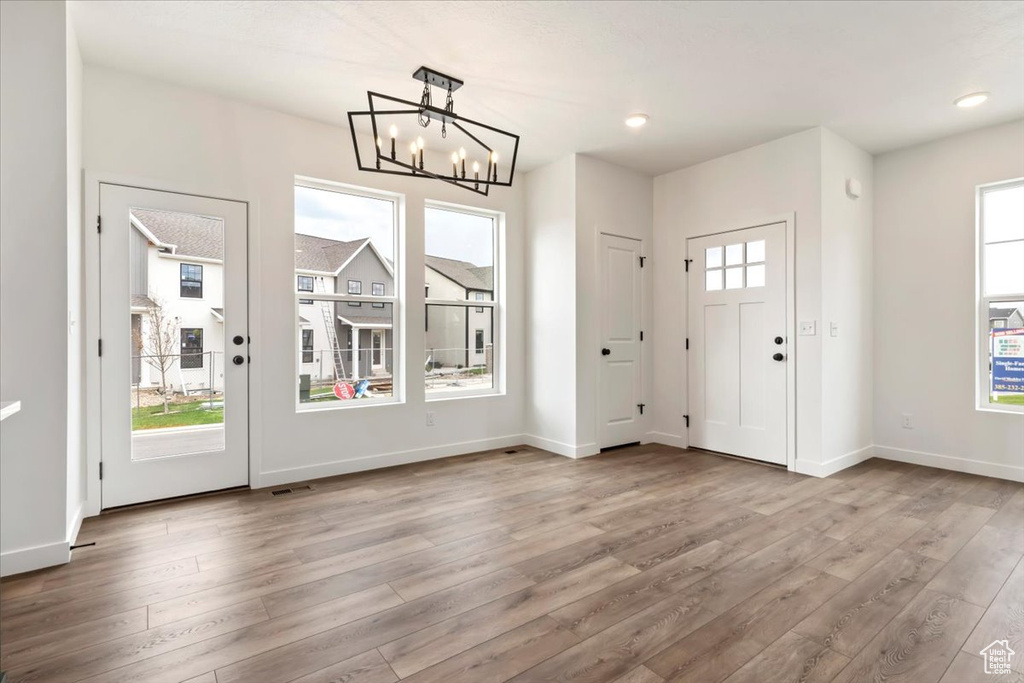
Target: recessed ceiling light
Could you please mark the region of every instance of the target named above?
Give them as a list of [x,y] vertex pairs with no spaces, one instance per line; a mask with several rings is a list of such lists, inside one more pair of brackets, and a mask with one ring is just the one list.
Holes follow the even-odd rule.
[[961,108],[968,108],[978,106],[987,100],[990,95],[986,92],[976,92],[957,98],[954,102],[955,105]]
[[626,125],[632,128],[641,128],[648,120],[648,115],[641,113],[636,113],[629,116],[625,121]]

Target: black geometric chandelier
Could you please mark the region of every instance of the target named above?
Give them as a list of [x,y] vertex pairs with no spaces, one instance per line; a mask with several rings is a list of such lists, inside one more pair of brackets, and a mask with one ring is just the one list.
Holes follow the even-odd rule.
[[[492,186],[511,187],[518,153],[519,136],[456,114],[454,110],[453,93],[463,85],[462,81],[426,67],[420,67],[412,76],[424,85],[419,103],[371,91],[367,92],[369,109],[347,113],[358,168],[362,171],[440,180],[486,196]],[[372,167],[364,165],[359,143],[359,139],[375,141]],[[446,93],[444,109],[434,106],[431,87]],[[433,123],[440,123],[433,130],[434,136],[430,142],[425,141],[426,129]]]

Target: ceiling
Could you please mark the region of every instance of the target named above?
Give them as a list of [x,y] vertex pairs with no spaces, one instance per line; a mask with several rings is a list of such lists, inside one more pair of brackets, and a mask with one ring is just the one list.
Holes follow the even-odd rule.
[[[520,162],[526,170],[576,151],[651,174],[667,172],[818,125],[826,126],[873,154],[1024,116],[1024,2],[271,2],[219,1],[116,2],[88,1],[69,2],[84,61],[192,87],[336,125],[346,125],[346,111],[365,107],[368,88],[416,101],[421,87],[409,77],[422,64],[466,80],[454,99],[458,113],[523,135]],[[951,105],[954,98],[975,91],[991,91],[990,101],[968,111]],[[628,130],[622,120],[636,110],[651,115],[647,127]]]

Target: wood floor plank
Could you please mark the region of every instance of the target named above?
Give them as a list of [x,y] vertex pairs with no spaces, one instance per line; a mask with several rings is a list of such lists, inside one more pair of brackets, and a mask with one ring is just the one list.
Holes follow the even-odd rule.
[[327,667],[352,656],[440,622],[455,615],[522,589],[533,583],[516,570],[506,569],[408,603],[403,604],[343,626],[332,629],[217,670],[218,683],[288,680]]
[[392,587],[407,601],[453,586],[472,578],[490,573],[604,533],[602,530],[584,523],[577,523],[559,529],[513,542],[445,564],[406,576],[391,582]]
[[403,683],[451,683],[455,681],[471,681],[475,683],[500,683],[507,680],[579,642],[577,637],[548,617],[541,617],[449,658],[403,679]]
[[376,650],[371,650],[295,680],[294,683],[394,683],[399,680],[383,658]]
[[399,676],[404,678],[540,617],[552,611],[639,573],[637,569],[612,557],[606,557],[572,571],[541,582],[479,607],[381,646],[378,649]]
[[644,663],[647,667],[669,681],[685,683],[717,683],[725,679],[782,636],[794,625],[845,586],[846,582],[826,573],[804,567],[799,567],[756,594],[662,651]]
[[807,562],[808,566],[822,570],[844,579],[852,581],[878,563],[894,549],[926,525],[925,521],[914,517],[893,513],[888,513],[868,524],[845,540],[837,543]]
[[856,655],[928,582],[942,568],[942,563],[930,558],[896,549],[874,567],[851,583],[792,629],[826,647],[849,657]]
[[1014,671],[1024,673],[1024,616],[1024,559],[1017,565],[969,638],[964,644],[962,649],[969,654],[980,654],[981,650],[996,640],[1007,640],[1009,647],[1018,654],[1010,660]]
[[710,576],[720,569],[748,555],[745,551],[729,546],[718,541],[712,541],[688,552],[666,561],[653,568],[621,581],[566,606],[551,612],[551,617],[581,638],[587,638],[697,582]]
[[259,600],[254,600],[195,618],[130,635],[22,667],[13,667],[8,673],[13,682],[67,683],[129,665],[163,653],[177,651],[183,647],[266,620],[268,616]]
[[849,663],[848,658],[794,632],[788,632],[726,679],[724,683],[828,683]]
[[941,593],[923,589],[850,663],[835,679],[833,683],[861,683],[865,681],[885,681],[889,683],[935,683],[942,677],[963,642],[982,616],[982,608]]
[[1024,532],[985,526],[957,553],[928,585],[929,589],[949,594],[982,607],[988,607],[1016,565],[1024,555]]
[[942,512],[930,523],[902,544],[901,548],[947,562],[963,547],[994,514],[994,510],[984,507],[970,506],[956,501]]
[[[743,683],[891,681],[976,681],[980,648],[1003,638],[1024,653],[1024,485],[874,458],[822,480],[703,452],[646,444],[575,461],[521,446],[316,480],[304,491],[274,498],[268,490],[238,491],[128,508],[86,520],[78,539],[98,542],[74,551],[71,564],[0,580],[0,667],[10,667],[11,681],[110,683],[397,683],[401,674],[414,683],[565,682],[663,683],[685,681]],[[1024,683],[1023,670],[1005,679]]]

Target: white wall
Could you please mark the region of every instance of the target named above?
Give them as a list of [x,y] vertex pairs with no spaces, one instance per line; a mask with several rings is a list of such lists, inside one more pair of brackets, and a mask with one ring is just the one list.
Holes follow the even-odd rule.
[[[357,172],[347,125],[329,126],[192,90],[89,66],[85,70],[84,127],[86,169],[170,183],[185,189],[252,201],[250,243],[254,261],[250,289],[254,302],[253,337],[251,457],[256,470],[251,477],[254,487],[517,443],[523,432],[524,381],[523,252],[523,197],[521,180],[513,189],[498,189],[485,199],[439,182]],[[295,174],[405,193],[405,343],[409,359],[405,404],[296,413],[295,407],[294,254],[294,178]],[[424,337],[423,210],[428,199],[506,212],[506,266],[501,291],[507,292],[507,323],[502,340],[508,373],[506,395],[433,401],[427,404],[418,360]],[[427,407],[435,413],[435,427],[424,425]]]
[[532,444],[565,455],[575,455],[576,437],[576,372],[575,353],[576,323],[576,248],[575,203],[576,157],[569,156],[526,174],[526,261],[525,302],[527,314],[526,359],[525,378],[528,385],[525,426]]
[[[873,228],[872,224],[873,190],[873,159],[869,154],[828,130],[822,128],[821,201],[821,300],[822,312],[820,328],[821,348],[822,451],[819,469],[810,473],[827,475],[871,456],[873,411]],[[851,178],[860,181],[863,195],[856,199],[847,195],[846,182]]]
[[[652,273],[656,259],[652,256],[653,228],[653,178],[583,155],[577,155],[575,195],[576,233],[576,403],[577,407],[576,444],[581,456],[599,451],[599,385],[601,330],[601,307],[598,265],[600,234],[605,233],[642,240],[645,255],[652,258],[642,273],[645,326],[653,327]],[[642,346],[641,365],[644,375],[642,384],[649,397],[652,384],[652,368],[653,347],[646,340]],[[645,425],[650,422],[650,413],[646,412],[639,420]]]
[[[1024,481],[1024,416],[975,410],[975,229],[975,185],[1024,176],[1024,122],[1017,121],[881,155],[875,158],[874,432],[876,451],[880,456]],[[902,429],[901,416],[905,413],[913,415],[914,430]]]
[[[63,394],[69,374],[69,349],[75,342],[69,334],[69,279],[62,262],[73,252],[68,240],[69,220],[69,160],[74,158],[75,143],[69,146],[68,118],[75,105],[68,100],[68,63],[65,3],[1,2],[0,7],[0,194],[0,382],[1,400],[22,400],[22,410],[0,426],[0,574],[10,574],[68,560],[69,426],[75,424],[67,409],[73,400]],[[65,388],[73,395],[77,388],[73,382]],[[50,266],[41,270],[40,263],[49,257]]]
[[[821,129],[813,129],[654,178],[654,361],[653,430],[661,435],[658,440],[682,446],[688,442],[683,415],[687,413],[686,321],[687,277],[684,268],[688,238],[752,226],[789,213],[795,214],[796,248],[796,319],[820,321],[821,313]],[[796,338],[797,464],[802,460],[811,468],[822,461],[822,408],[821,339],[820,334]]]
[[86,495],[86,464],[84,410],[85,393],[83,356],[84,350],[83,323],[84,290],[81,285],[83,272],[82,234],[82,93],[83,65],[72,21],[66,19],[67,137],[67,165],[68,187],[67,225],[68,349],[68,435],[67,458],[68,473],[67,488],[67,542],[73,543],[81,523]]

